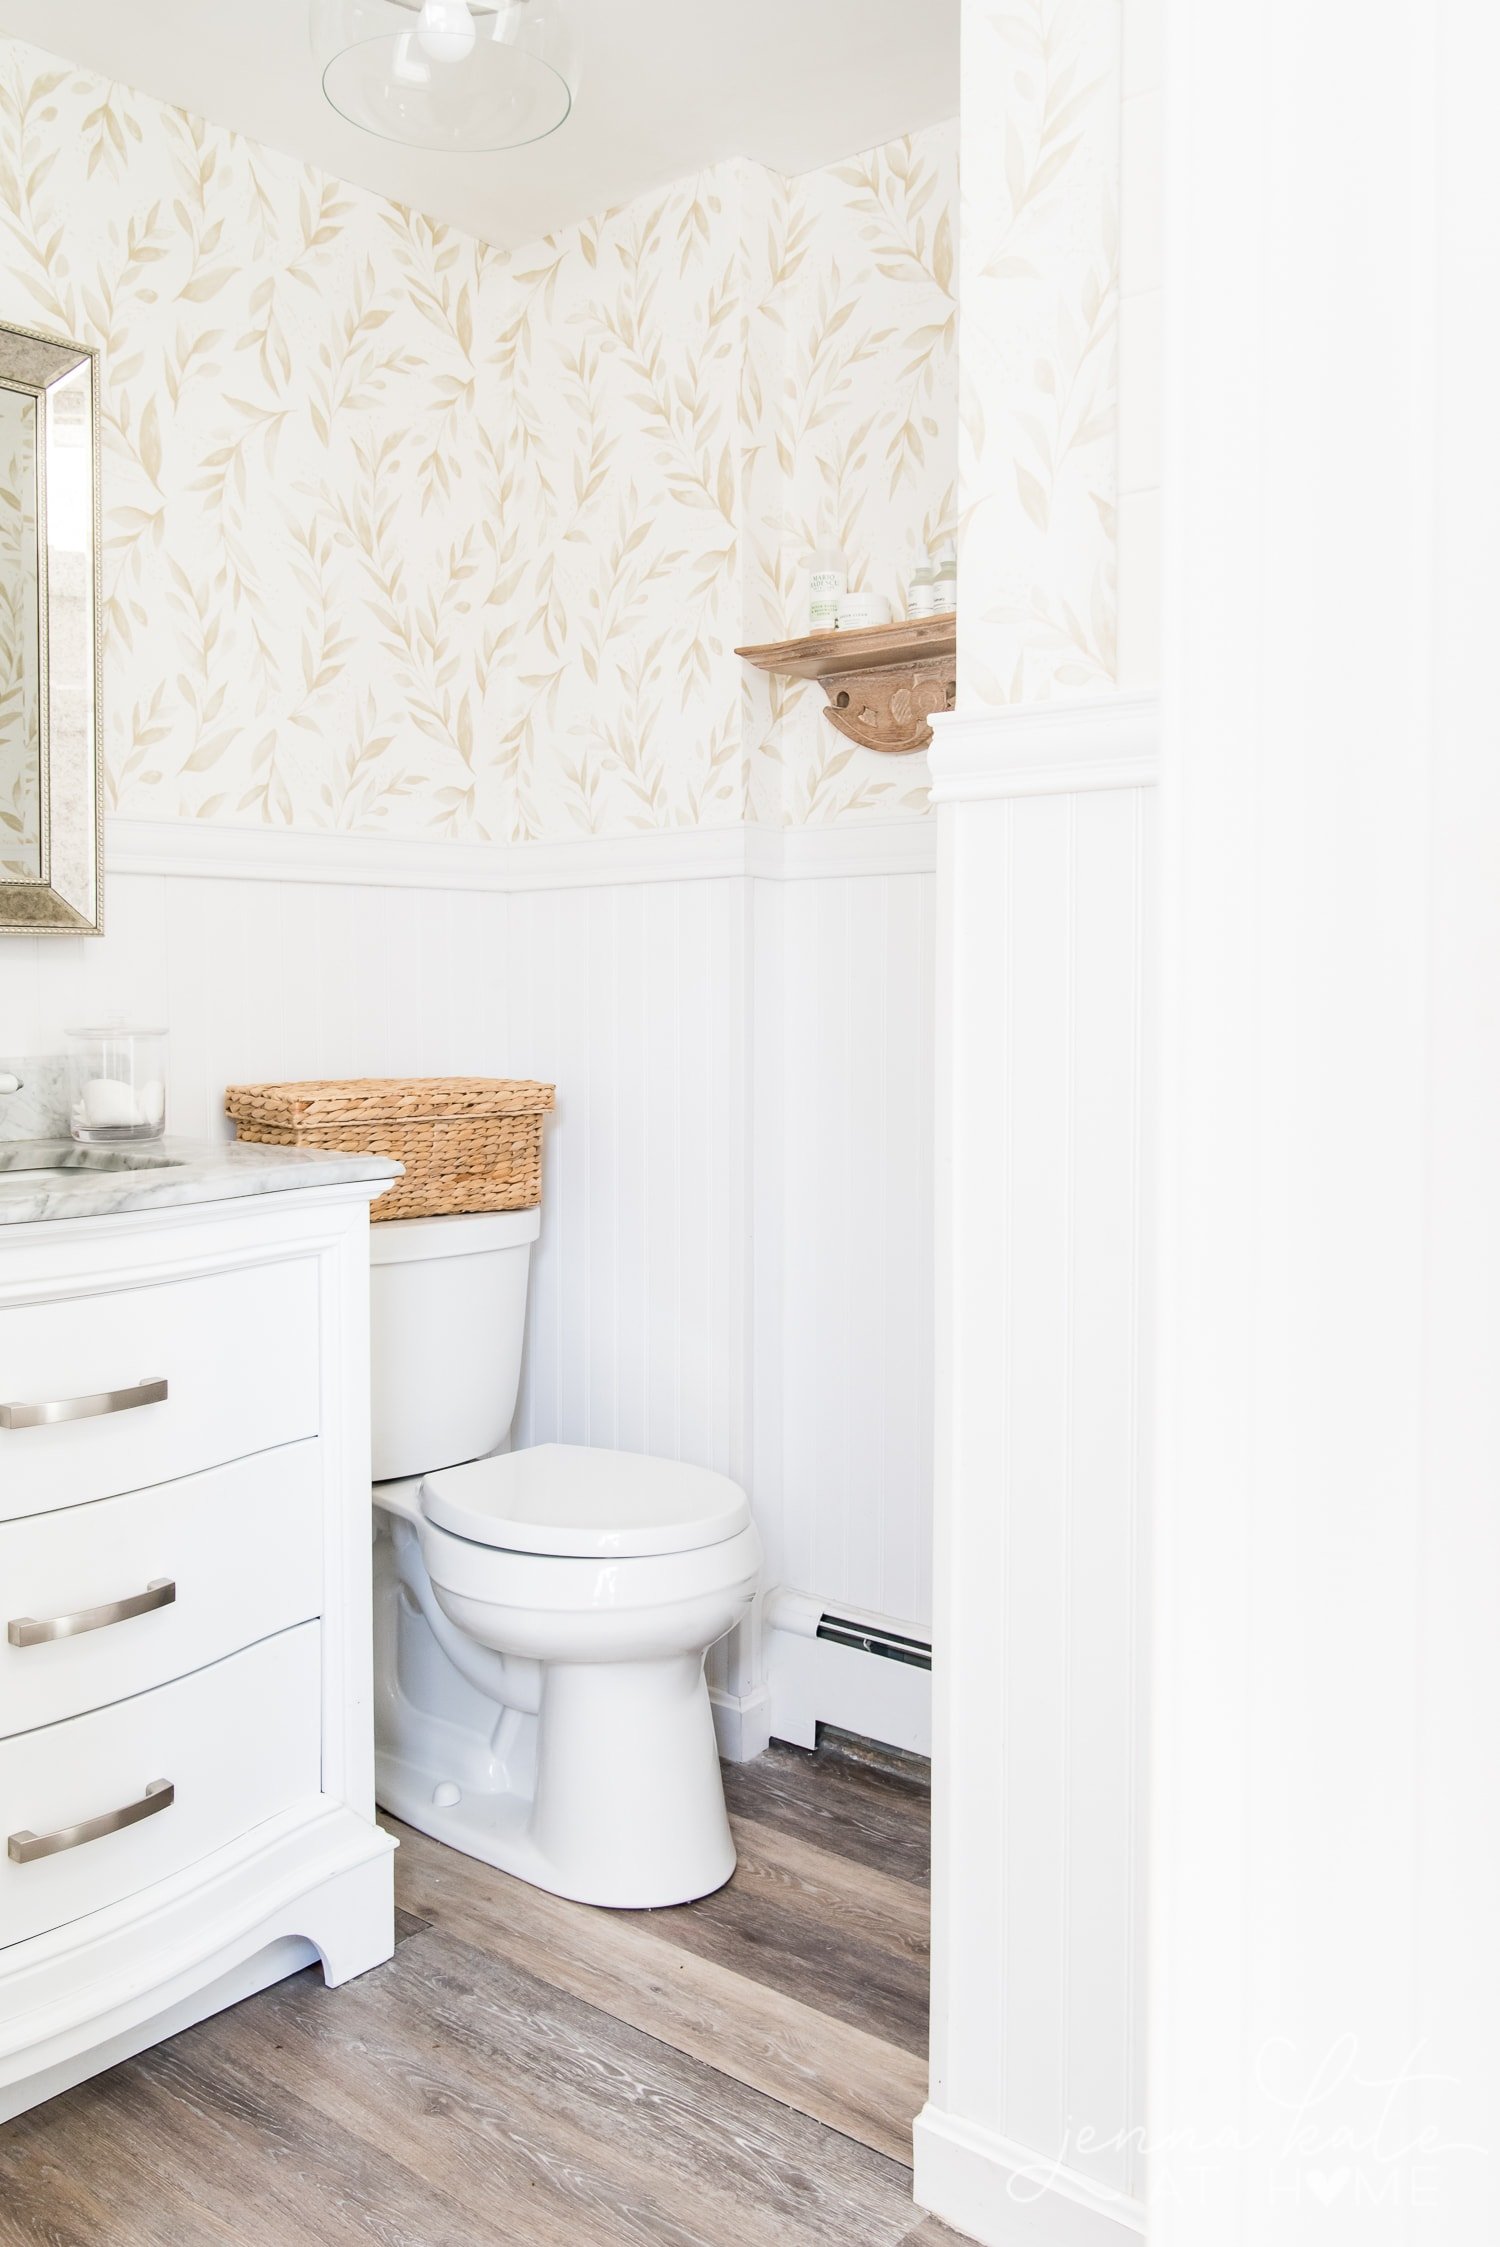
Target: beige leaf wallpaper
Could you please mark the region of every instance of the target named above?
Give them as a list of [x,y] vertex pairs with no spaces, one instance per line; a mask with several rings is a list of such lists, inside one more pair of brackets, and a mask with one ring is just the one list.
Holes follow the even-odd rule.
[[862,579],[894,595],[916,548],[952,535],[957,451],[955,315],[956,128],[940,128],[793,182],[735,162],[510,255],[8,39],[0,42],[0,317],[98,345],[102,355],[107,803],[130,816],[513,842],[762,818],[800,823],[909,810],[924,798],[919,766],[849,749],[801,690],[778,702],[747,687],[735,642],[803,626],[806,555],[828,506]]
[[1120,0],[963,0],[962,287],[964,325],[960,452],[962,503],[959,676],[960,705],[1032,701],[1112,682],[1115,673],[1116,328],[1117,324]]
[[[757,222],[749,229],[750,301],[762,308],[752,327],[745,386],[749,543],[744,611],[752,639],[776,639],[807,630],[808,556],[826,538],[843,547],[853,584],[883,596],[900,619],[911,569],[955,544],[958,410],[957,126],[947,124],[793,181],[766,178]],[[752,816],[794,825],[926,808],[926,758],[884,758],[854,747],[825,722],[819,686],[756,674],[745,685]]]

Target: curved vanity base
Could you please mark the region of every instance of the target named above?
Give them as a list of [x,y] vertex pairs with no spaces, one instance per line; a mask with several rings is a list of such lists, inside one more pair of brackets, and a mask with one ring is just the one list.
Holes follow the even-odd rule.
[[17,2084],[0,2087],[0,2125],[48,2100],[313,1963],[319,1958],[316,1948],[304,1938],[287,1936],[279,1939],[163,2012],[154,2010],[144,2021],[119,2031],[40,2071],[33,2071]]
[[171,1165],[125,1187],[118,1175],[0,1208],[0,1355],[8,1400],[0,1490],[0,1622],[0,1749],[0,2121],[319,1958],[332,1984],[389,1959],[394,1946],[393,1840],[375,1825],[371,1762],[368,1465],[368,1203],[392,1167],[373,1158],[303,1156],[268,1170],[233,1159],[259,1151],[175,1146]]
[[317,1960],[332,1986],[387,1960],[393,1951],[393,1840],[350,1809],[325,1803],[280,1815],[186,1873],[96,1914],[0,1951],[0,2123]]

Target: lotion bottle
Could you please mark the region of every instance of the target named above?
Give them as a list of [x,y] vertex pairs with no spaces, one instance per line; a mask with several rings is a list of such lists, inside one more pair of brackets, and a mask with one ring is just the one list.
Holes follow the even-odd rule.
[[810,561],[810,596],[809,629],[811,633],[830,632],[837,628],[839,620],[839,603],[848,590],[848,563],[829,526],[825,526],[824,534]]
[[939,559],[935,574],[935,614],[949,614],[957,611],[957,560],[955,551],[950,548]]

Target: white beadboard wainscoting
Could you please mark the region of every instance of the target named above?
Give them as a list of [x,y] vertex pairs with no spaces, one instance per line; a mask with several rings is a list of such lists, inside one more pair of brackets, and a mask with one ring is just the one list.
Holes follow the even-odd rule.
[[805,1596],[770,1608],[770,1639],[758,1670],[769,1679],[775,1736],[812,1746],[818,1719],[924,1753],[930,1750],[929,1672],[817,1638],[818,1610],[930,1643],[932,1546],[933,874],[891,871],[754,883],[753,1122],[754,1488],[770,1583]]
[[1143,2230],[1145,1673],[1144,1584],[1149,1387],[1156,705],[1151,698],[1118,693],[1005,714],[940,719],[932,759],[939,818],[936,1631],[933,2077],[916,2135],[917,2200],[989,2247],[1118,2247]]
[[757,984],[771,999],[757,1028],[757,1241],[764,1248],[770,1333],[764,1338],[761,1398],[766,1414],[757,1443],[763,1530],[778,1580],[931,1635],[932,1035],[934,882],[928,877],[889,876],[757,885]]
[[[504,850],[116,821],[108,833],[105,939],[0,937],[0,1053],[55,1050],[67,1025],[116,1013],[170,1027],[169,1127],[181,1134],[223,1136],[222,1091],[232,1081],[374,1074],[518,1074],[556,1080],[560,1104],[548,1127],[543,1227],[534,1267],[517,1441],[565,1440],[682,1457],[745,1481],[767,1544],[767,1584],[930,1638],[931,1502],[932,954],[934,823],[914,820],[785,833],[741,827]],[[713,1684],[726,1748],[752,1754],[773,1732],[805,1735],[806,1692],[782,1721],[765,1687],[766,1648],[758,1627],[715,1659]],[[887,1734],[887,1662],[850,1654],[857,1685],[838,1688],[835,1721]],[[901,1742],[926,1746],[926,1678],[911,1674]]]

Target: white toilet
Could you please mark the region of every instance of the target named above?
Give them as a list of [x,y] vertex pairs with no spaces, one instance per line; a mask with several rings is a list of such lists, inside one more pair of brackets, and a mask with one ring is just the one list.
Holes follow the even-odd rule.
[[508,1435],[519,1386],[530,1250],[539,1230],[539,1211],[391,1221],[372,1228],[372,1425],[376,1515],[375,1579],[376,1796],[385,1809],[455,1848],[563,1896],[598,1905],[641,1909],[681,1903],[721,1887],[735,1868],[704,1671],[706,1650],[748,1613],[762,1559],[744,1491],[724,1476],[673,1462],[556,1443],[493,1457]]

